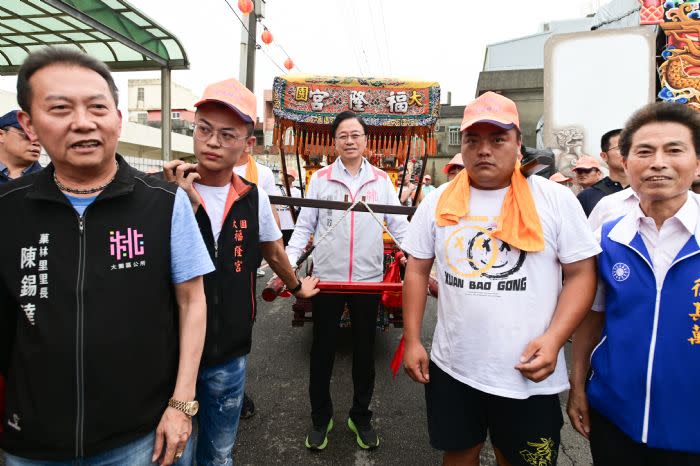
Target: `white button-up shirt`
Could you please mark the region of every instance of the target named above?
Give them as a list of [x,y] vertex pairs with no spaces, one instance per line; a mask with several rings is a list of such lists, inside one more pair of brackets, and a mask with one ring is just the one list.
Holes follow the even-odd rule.
[[589,225],[591,226],[592,231],[596,231],[605,223],[619,218],[626,214],[639,204],[639,200],[637,194],[629,187],[623,190],[606,196],[601,199],[590,214],[588,218]]
[[[687,200],[675,215],[664,221],[661,228],[657,228],[655,221],[651,218],[646,216],[638,203],[628,215],[632,217],[631,225],[636,225],[636,231],[629,230],[626,235],[627,243],[631,242],[638,231],[651,258],[657,289],[662,287],[664,279],[674,260],[683,247],[696,230],[699,215],[699,208],[698,195],[689,191]],[[601,281],[599,279],[597,292],[593,307],[597,311],[604,311],[605,297],[605,291]],[[596,238],[600,241],[602,229],[598,228],[596,232]]]

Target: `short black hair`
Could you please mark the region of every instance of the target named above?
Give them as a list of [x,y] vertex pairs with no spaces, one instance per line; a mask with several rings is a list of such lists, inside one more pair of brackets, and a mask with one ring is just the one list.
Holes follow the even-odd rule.
[[365,134],[369,131],[367,125],[361,116],[352,111],[348,110],[337,114],[332,124],[332,135],[335,136],[338,126],[344,121],[350,119],[355,119],[359,122],[362,127]]
[[45,67],[57,64],[69,65],[88,69],[96,72],[106,81],[115,103],[115,107],[118,107],[118,90],[110,71],[108,67],[101,61],[85,53],[75,49],[66,47],[49,46],[33,52],[25,59],[19,70],[17,80],[17,100],[20,107],[23,111],[30,113],[32,91],[29,81],[33,74]]
[[617,128],[619,129],[614,129],[609,131],[602,135],[601,140],[600,146],[602,152],[608,152],[610,149],[610,140],[614,137],[618,135],[622,132],[622,128]]
[[685,126],[690,130],[696,155],[700,158],[698,152],[700,149],[700,113],[683,104],[666,102],[655,102],[647,105],[636,111],[630,118],[625,125],[620,137],[620,150],[625,159],[629,154],[634,134],[644,125],[657,122],[666,122],[677,123]]

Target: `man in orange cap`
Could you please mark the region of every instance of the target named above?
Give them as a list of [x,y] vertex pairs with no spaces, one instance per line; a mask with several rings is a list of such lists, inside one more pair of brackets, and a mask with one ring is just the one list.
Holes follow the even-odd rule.
[[464,167],[461,153],[457,153],[445,166],[443,169],[443,173],[447,174],[447,178],[448,182],[455,178]]
[[255,272],[262,255],[295,296],[310,297],[319,291],[314,287],[319,280],[308,277],[301,281],[295,276],[280,241],[281,233],[273,217],[269,199],[265,191],[237,175],[232,169],[240,158],[251,151],[254,144],[253,125],[256,118],[255,95],[234,78],[207,86],[201,100],[195,104],[194,150],[198,164],[192,165],[178,160],[165,164],[165,176],[187,192],[204,240],[216,270],[203,278],[207,304],[207,330],[196,392],[200,403],[196,459],[199,465],[232,464],[232,453],[243,402],[248,353],[251,349],[253,325],[256,311]]
[[597,159],[587,155],[582,155],[576,162],[572,170],[576,176],[575,180],[582,190],[589,188],[598,182],[602,177],[601,165]]
[[550,180],[560,184],[567,185],[572,181],[571,178],[567,177],[561,173],[557,172],[548,178]]
[[[424,384],[431,446],[444,451],[443,465],[478,465],[481,448],[489,433],[499,465],[555,464],[563,421],[558,394],[569,388],[562,347],[583,318],[593,300],[596,283],[594,255],[601,251],[571,190],[536,175],[526,179],[519,170],[521,139],[516,103],[490,91],[466,106],[461,127],[461,152],[465,168],[454,180],[441,186],[418,207],[401,248],[410,254],[405,274],[403,298],[405,352],[404,367],[411,379]],[[436,259],[440,287],[437,322],[429,359],[420,338],[429,274]]]
[[601,178],[598,182],[580,192],[577,196],[587,216],[589,216],[599,201],[604,197],[611,194],[622,191],[628,184],[627,177],[623,164],[623,158],[621,154],[619,142],[622,129],[615,129],[607,132],[601,137],[601,151],[600,156],[602,160],[606,162],[609,171],[609,175]]

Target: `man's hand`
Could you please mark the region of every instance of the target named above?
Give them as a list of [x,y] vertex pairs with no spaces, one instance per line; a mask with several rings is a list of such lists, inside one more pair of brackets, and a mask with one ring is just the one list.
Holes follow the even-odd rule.
[[420,342],[410,344],[406,341],[405,345],[404,360],[404,369],[411,379],[422,384],[427,384],[429,381],[428,356],[426,350]]
[[569,393],[567,405],[567,413],[570,419],[572,426],[582,435],[589,440],[590,430],[590,425],[589,408],[584,388],[572,385]]
[[319,278],[311,276],[306,276],[301,281],[302,287],[294,294],[298,298],[303,298],[307,299],[313,297],[321,291],[316,287],[319,282]]
[[187,163],[181,160],[173,160],[163,164],[165,179],[170,182],[174,182],[187,193],[194,211],[196,211],[201,203],[200,197],[194,188],[193,183],[202,178],[196,171],[198,165]]
[[192,431],[192,422],[190,417],[178,410],[168,407],[165,411],[157,428],[156,433],[154,451],[152,459],[154,463],[160,458],[159,464],[162,466],[172,465],[182,454]]
[[558,354],[560,346],[556,344],[552,338],[545,334],[529,342],[521,356],[520,363],[514,367],[520,371],[523,376],[535,382],[539,382],[545,379],[554,372],[556,367]]
[[177,159],[168,161],[163,164],[164,179],[169,182],[176,182],[175,169],[179,166],[186,163],[183,160]]

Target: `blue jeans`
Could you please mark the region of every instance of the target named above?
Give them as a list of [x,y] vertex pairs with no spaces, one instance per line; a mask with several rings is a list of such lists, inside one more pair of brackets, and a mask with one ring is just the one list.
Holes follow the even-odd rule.
[[242,356],[233,359],[221,365],[200,369],[197,384],[197,398],[200,405],[197,417],[198,421],[198,430],[196,442],[196,459],[198,466],[222,465],[229,466],[233,465],[232,451],[234,446],[243,402],[247,361],[247,356]]
[[[153,466],[151,461],[155,439],[155,431],[143,437],[123,446],[89,457],[66,461],[48,461],[34,460],[17,457],[5,452],[5,462],[6,466]],[[182,457],[174,464],[178,466],[191,466],[193,457],[193,441],[189,439],[187,445]]]

